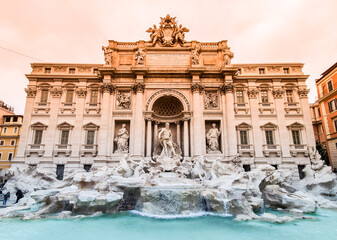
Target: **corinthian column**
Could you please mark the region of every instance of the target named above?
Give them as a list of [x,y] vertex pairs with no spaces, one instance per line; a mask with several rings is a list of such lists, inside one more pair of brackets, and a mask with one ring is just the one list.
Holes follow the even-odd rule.
[[191,86],[191,88],[193,95],[193,146],[194,153],[193,151],[193,156],[198,156],[203,154],[203,149],[205,149],[204,142],[205,142],[204,137],[204,133],[202,113],[202,107],[201,96],[200,96],[203,90],[203,86],[198,83],[196,83]]
[[148,118],[147,121],[147,133],[146,150],[146,155],[147,157],[151,157],[151,153],[152,147],[151,142],[152,144],[152,122],[151,118]]
[[134,128],[133,143],[133,154],[131,155],[138,156],[142,156],[143,136],[144,136],[143,131],[144,126],[143,113],[143,95],[145,87],[144,83],[137,83],[133,86],[133,90],[136,95],[135,103],[134,116],[133,115],[134,121],[134,125],[133,130]]
[[231,156],[236,156],[237,154],[237,142],[236,133],[235,122],[234,101],[234,87],[232,83],[226,83],[228,84],[224,84],[221,88],[224,93],[225,93],[226,107],[225,106],[226,112],[227,132],[228,132],[227,136],[228,150],[228,155]]

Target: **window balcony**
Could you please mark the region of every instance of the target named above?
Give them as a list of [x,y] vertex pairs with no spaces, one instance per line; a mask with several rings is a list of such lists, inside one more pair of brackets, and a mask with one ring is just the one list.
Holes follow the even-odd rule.
[[66,111],[70,111],[73,115],[76,109],[75,107],[76,103],[74,102],[62,102],[61,105],[60,110],[62,114]]
[[99,114],[101,110],[101,103],[93,103],[87,102],[86,105],[85,110],[88,115],[91,112],[96,112],[96,114]]
[[63,153],[67,156],[65,157],[69,157],[72,151],[71,148],[71,144],[56,144],[54,148],[53,153],[54,157],[56,157],[61,153]]
[[49,113],[50,109],[50,102],[38,102],[36,103],[35,104],[34,111],[36,114],[40,112],[41,111],[46,112],[44,113]]
[[234,108],[235,114],[237,114],[242,111],[246,113],[244,114],[248,114],[249,110],[249,108],[248,103],[234,103]]
[[26,157],[30,157],[32,153],[33,154],[37,154],[40,158],[41,157],[44,155],[45,151],[45,145],[43,144],[28,144],[28,147],[25,152]]
[[259,110],[261,114],[262,114],[267,111],[271,112],[269,113],[272,114],[273,114],[275,110],[274,105],[273,103],[259,103]]
[[82,144],[82,146],[80,152],[81,157],[84,157],[86,153],[87,154],[91,154],[94,157],[98,156],[97,155],[97,145],[95,144]]
[[300,114],[300,110],[301,110],[299,103],[300,102],[285,102],[285,111],[288,115],[291,111],[296,111],[297,114]]
[[307,148],[307,145],[305,144],[291,144],[290,147],[290,152],[292,156],[292,157],[296,157],[298,153],[302,154],[306,157],[310,156],[309,155],[309,152]]
[[272,154],[276,155],[278,157],[282,156],[281,155],[280,145],[276,144],[264,144],[263,147],[263,153],[265,157],[269,157]]
[[238,152],[240,157],[244,156],[242,155],[247,155],[251,157],[255,156],[254,155],[254,149],[252,144],[238,144]]

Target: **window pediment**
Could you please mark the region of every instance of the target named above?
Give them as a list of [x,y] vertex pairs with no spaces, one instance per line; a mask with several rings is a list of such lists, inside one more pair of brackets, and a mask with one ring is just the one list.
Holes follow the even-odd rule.
[[239,130],[246,130],[251,129],[251,125],[250,125],[247,123],[244,122],[236,126],[236,129]]
[[267,123],[261,126],[262,129],[277,129],[278,127],[278,126],[270,122]]
[[304,128],[304,125],[298,122],[296,122],[292,124],[287,126],[288,129],[295,130],[300,130]]
[[70,129],[73,129],[74,126],[66,122],[62,122],[64,123],[61,123],[57,125],[58,129],[68,129],[66,130]]
[[45,129],[49,126],[47,125],[46,125],[40,122],[37,122],[31,125],[32,130],[33,129]]
[[91,122],[90,122],[86,124],[82,127],[87,130],[88,129],[95,129],[95,130],[99,129],[99,126]]

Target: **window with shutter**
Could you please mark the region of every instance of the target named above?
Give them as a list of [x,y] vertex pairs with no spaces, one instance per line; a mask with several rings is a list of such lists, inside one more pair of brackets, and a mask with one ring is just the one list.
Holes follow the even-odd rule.
[[42,134],[43,130],[35,130],[34,139],[34,144],[39,145],[41,144],[42,140]]
[[240,131],[240,141],[241,145],[248,145],[248,136],[247,131]]
[[298,130],[292,130],[293,144],[298,145],[302,144],[301,143],[300,136],[300,131]]
[[266,139],[266,144],[269,145],[274,145],[273,132],[272,130],[267,130],[265,131]]

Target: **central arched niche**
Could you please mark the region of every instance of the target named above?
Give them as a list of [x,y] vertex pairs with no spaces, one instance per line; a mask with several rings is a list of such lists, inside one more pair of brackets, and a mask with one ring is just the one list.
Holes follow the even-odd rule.
[[182,118],[182,115],[184,108],[180,100],[173,96],[162,96],[154,102],[152,109],[154,116],[160,118],[164,120],[173,121]]

